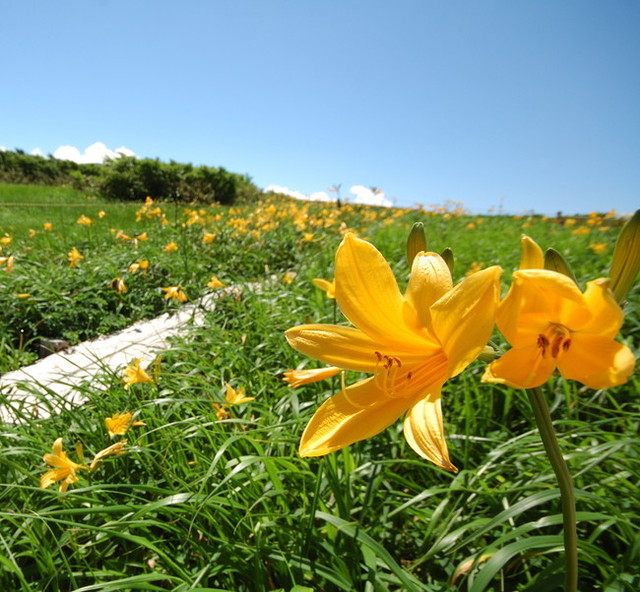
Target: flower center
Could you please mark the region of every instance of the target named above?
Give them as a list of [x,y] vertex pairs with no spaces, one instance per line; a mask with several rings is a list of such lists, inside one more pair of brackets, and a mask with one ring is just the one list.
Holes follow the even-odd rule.
[[385,355],[375,350],[376,362],[376,366],[374,371],[374,375],[377,386],[389,396],[394,397],[402,396],[406,392],[407,384],[411,379],[411,372],[406,373],[406,381],[397,381],[398,374],[402,367],[402,363],[399,357],[393,356]]
[[556,360],[561,352],[566,352],[570,347],[571,343],[570,330],[561,324],[551,323],[546,331],[538,335],[537,344],[543,358],[549,355]]

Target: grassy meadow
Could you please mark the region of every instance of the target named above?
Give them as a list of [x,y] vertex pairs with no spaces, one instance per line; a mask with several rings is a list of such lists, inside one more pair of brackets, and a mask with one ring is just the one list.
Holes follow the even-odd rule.
[[[153,382],[126,385],[121,370],[103,372],[81,388],[89,401],[78,408],[65,405],[50,391],[42,403],[63,408],[45,420],[22,409],[20,423],[0,425],[0,589],[14,591],[106,591],[147,590],[260,592],[357,591],[506,591],[547,592],[563,588],[562,518],[557,484],[542,446],[525,392],[479,381],[485,365],[479,360],[443,387],[443,407],[450,453],[460,472],[451,475],[418,457],[403,439],[400,422],[374,437],[322,458],[304,459],[296,454],[299,438],[317,406],[340,387],[340,377],[292,389],[281,379],[285,370],[318,366],[286,345],[284,330],[306,322],[346,323],[332,300],[312,283],[313,278],[332,279],[334,253],[347,229],[372,242],[385,255],[403,288],[409,275],[405,241],[414,222],[423,222],[431,251],[454,250],[454,282],[475,270],[499,263],[503,268],[503,295],[519,259],[522,233],[564,254],[580,283],[606,275],[617,235],[624,220],[613,213],[551,220],[540,216],[469,216],[459,203],[403,209],[301,202],[276,196],[242,207],[104,201],[66,188],[0,185],[0,298],[0,373],[35,361],[40,338],[60,338],[74,344],[184,306],[161,289],[180,286],[191,302],[216,289],[220,295],[204,326],[192,328],[148,366]],[[640,590],[640,382],[636,375],[625,385],[597,391],[555,377],[544,389],[577,492],[580,591],[622,592]],[[116,449],[62,493],[56,484],[41,489],[40,478],[50,468],[42,459],[60,437],[70,458],[81,464],[113,444]],[[640,343],[639,299],[636,287],[625,305],[625,321],[620,338],[637,354]],[[122,436],[109,436],[104,419],[129,410],[140,423]],[[226,400],[227,384],[251,399],[232,405]],[[72,267],[68,254],[75,248],[81,256]],[[208,286],[214,275],[226,288]],[[507,346],[496,331],[496,346]],[[349,372],[347,385],[359,377]]]

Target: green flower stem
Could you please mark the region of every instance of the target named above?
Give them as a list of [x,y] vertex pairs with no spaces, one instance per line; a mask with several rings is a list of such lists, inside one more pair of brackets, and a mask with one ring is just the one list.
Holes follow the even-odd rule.
[[565,592],[576,592],[578,580],[577,540],[575,496],[572,479],[565,461],[562,455],[554,429],[548,407],[541,389],[539,387],[526,390],[534,413],[535,418],[544,447],[558,481],[560,490],[563,521],[565,557]]

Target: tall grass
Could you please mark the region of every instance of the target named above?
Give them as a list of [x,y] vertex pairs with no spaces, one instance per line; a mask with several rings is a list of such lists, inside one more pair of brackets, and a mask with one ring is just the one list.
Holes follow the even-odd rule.
[[[342,207],[271,199],[248,209],[176,209],[161,203],[169,224],[148,217],[135,222],[137,206],[112,226],[130,236],[147,231],[147,242],[115,240],[104,204],[82,211],[96,221],[89,229],[77,224],[78,210],[48,233],[41,229],[48,216],[35,208],[0,226],[13,239],[2,251],[16,257],[12,273],[0,270],[5,307],[2,348],[5,364],[21,364],[25,337],[36,339],[44,325],[79,337],[106,331],[177,305],[163,300],[161,286],[182,284],[192,300],[204,292],[212,273],[237,288],[220,297],[202,327],[193,327],[153,364],[157,384],[136,384],[125,390],[121,371],[104,370],[81,388],[88,402],[80,407],[66,406],[46,420],[33,417],[25,409],[20,423],[0,425],[0,589],[26,591],[109,590],[342,591],[548,591],[562,588],[562,521],[557,488],[523,392],[478,382],[484,366],[478,361],[444,387],[443,403],[450,450],[460,473],[451,476],[418,458],[406,444],[398,424],[371,439],[320,459],[301,459],[296,452],[298,439],[316,407],[340,384],[320,383],[292,390],[281,380],[282,371],[311,364],[285,344],[283,330],[304,322],[342,322],[332,302],[310,282],[315,277],[331,278],[333,255],[346,226],[373,241],[389,260],[401,283],[406,281],[405,239],[414,220],[424,221],[432,250],[454,247],[458,280],[475,264],[501,264],[508,272],[518,266],[518,238],[524,231],[545,247],[553,246],[571,261],[580,282],[606,273],[618,218],[572,224],[535,217],[469,216],[461,212]],[[640,466],[638,378],[626,385],[600,392],[557,380],[549,389],[551,409],[577,489],[581,590],[630,591],[640,587],[639,482]],[[126,453],[111,457],[64,493],[39,487],[43,455],[60,436],[73,459],[75,442],[82,442],[87,459],[113,442],[104,426],[104,418],[129,409],[147,425],[129,429]],[[624,339],[638,351],[637,290],[628,300]],[[252,401],[230,407],[224,420],[218,407],[225,404],[225,383],[245,388]],[[74,244],[86,255],[77,268],[68,268],[65,251]],[[117,296],[108,284],[115,274],[124,274],[130,292]],[[128,274],[128,266],[142,257],[151,261],[147,274]],[[169,254],[161,249],[172,239],[181,248]],[[217,234],[213,243],[202,243],[204,230]],[[608,242],[602,254],[588,246]],[[55,392],[40,396],[52,405]]]

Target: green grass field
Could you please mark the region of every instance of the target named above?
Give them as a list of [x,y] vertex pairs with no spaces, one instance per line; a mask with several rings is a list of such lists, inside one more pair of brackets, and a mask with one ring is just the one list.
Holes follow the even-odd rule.
[[[22,423],[0,425],[0,589],[22,591],[158,590],[281,591],[550,591],[563,589],[562,521],[558,488],[539,438],[525,391],[479,382],[485,366],[479,360],[444,386],[443,405],[449,450],[460,472],[449,474],[417,456],[404,441],[400,421],[375,437],[319,459],[300,459],[296,449],[304,427],[321,401],[341,388],[339,378],[291,390],[282,380],[283,371],[316,365],[287,346],[283,332],[305,322],[344,322],[334,303],[311,282],[315,278],[332,279],[334,254],[347,227],[370,241],[386,256],[402,288],[407,280],[406,239],[414,222],[423,221],[431,250],[454,249],[454,282],[471,270],[496,264],[503,266],[503,295],[520,258],[519,237],[525,232],[544,248],[554,247],[570,261],[579,283],[606,275],[622,220],[612,214],[559,220],[533,216],[473,216],[452,208],[394,209],[310,203],[272,197],[250,207],[235,208],[108,203],[62,188],[0,186],[0,256],[12,259],[12,270],[0,267],[0,372],[34,361],[40,337],[61,337],[75,343],[181,306],[164,298],[163,287],[181,286],[191,301],[206,293],[212,275],[236,289],[221,297],[205,324],[179,339],[150,366],[154,383],[124,385],[122,372],[105,371],[81,387],[89,402],[77,408],[66,405],[49,419],[33,418],[24,410]],[[640,588],[640,403],[636,375],[626,385],[599,391],[554,376],[545,392],[577,492],[580,591],[631,592]],[[61,493],[57,484],[42,490],[39,479],[50,468],[42,459],[59,437],[71,459],[80,462],[75,444],[81,443],[87,460],[122,437],[109,438],[104,419],[129,410],[145,425],[130,428],[124,453],[108,456],[94,472],[79,471],[80,480]],[[621,338],[637,355],[640,330],[637,287],[628,298]],[[225,408],[225,382],[255,399]],[[74,246],[84,257],[70,268],[68,253]],[[121,278],[128,291],[116,292],[112,280]],[[81,214],[93,220],[89,226],[77,223]],[[51,392],[43,404],[60,404]],[[130,266],[148,260],[146,271]],[[506,345],[496,332],[496,345]]]

